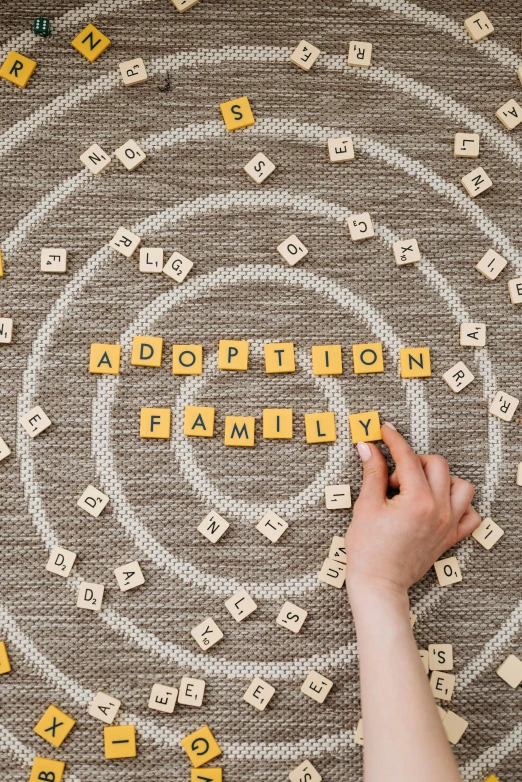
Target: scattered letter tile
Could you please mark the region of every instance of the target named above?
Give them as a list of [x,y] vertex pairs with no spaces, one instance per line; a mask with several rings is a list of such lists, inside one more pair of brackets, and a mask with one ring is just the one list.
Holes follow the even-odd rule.
[[497,110],[496,115],[497,117],[508,130],[512,130],[518,126],[522,121],[522,108],[515,99],[511,99]]
[[66,272],[67,260],[67,250],[62,248],[42,248],[41,253],[41,271],[51,273],[62,273]]
[[310,671],[301,687],[301,692],[305,694],[314,700],[319,703],[323,703],[331,689],[333,685],[333,682],[315,671]]
[[345,581],[346,573],[346,564],[326,558],[323,563],[321,570],[318,575],[319,580],[327,584],[341,589]]
[[148,708],[154,710],[170,714],[174,712],[178,691],[176,687],[169,687],[161,684],[155,683],[152,688],[148,703]]
[[140,250],[139,271],[145,273],[161,273],[163,270],[163,248],[159,248],[141,247]]
[[371,66],[372,44],[368,42],[351,41],[349,45],[348,58],[348,65],[367,69]]
[[257,605],[249,594],[246,589],[242,588],[225,602],[225,606],[237,623],[242,621],[257,609]]
[[497,674],[511,687],[515,690],[522,682],[522,660],[511,654],[504,661],[497,670]]
[[447,558],[435,562],[434,566],[439,583],[442,586],[447,586],[462,581],[462,576],[459,564],[455,556]]
[[109,501],[109,497],[102,492],[91,485],[89,485],[78,501],[78,506],[94,517],[98,517]]
[[131,139],[114,151],[116,156],[128,171],[132,171],[145,161],[146,155],[136,142]]
[[120,71],[124,85],[128,86],[141,83],[147,80],[147,74],[144,62],[142,58],[135,58],[135,59],[123,62],[119,64]]
[[495,545],[504,534],[504,531],[490,518],[488,517],[483,519],[478,528],[472,532],[472,536],[484,549],[489,550]]
[[50,782],[62,782],[65,766],[65,762],[63,761],[50,759],[37,756],[34,759],[29,780],[29,782],[40,782],[43,780],[50,780]]
[[447,701],[450,701],[452,697],[455,681],[455,677],[453,674],[440,671],[433,671],[430,678],[430,684],[432,692],[435,698]]
[[429,662],[429,668],[433,671],[440,671],[453,670],[453,648],[451,644],[431,644],[428,646]]
[[203,702],[205,687],[205,681],[201,679],[197,679],[188,677],[182,677],[179,689],[178,698],[178,704],[187,705],[195,707],[200,707]]
[[354,151],[352,137],[348,135],[337,138],[329,139],[328,142],[329,157],[331,162],[342,162],[354,160]]
[[290,266],[294,266],[308,254],[308,250],[298,238],[296,235],[292,235],[285,240],[276,248],[282,257]]
[[482,193],[491,187],[493,183],[482,167],[478,167],[468,174],[462,177],[461,181],[468,194],[473,198]]
[[262,153],[260,152],[244,166],[244,170],[257,184],[261,184],[275,169],[275,165]]
[[374,236],[374,231],[372,221],[369,213],[362,213],[358,215],[351,215],[348,219],[348,223],[351,239],[355,242],[367,239]]
[[170,257],[163,269],[164,273],[178,283],[182,283],[193,267],[193,262],[178,252],[174,252]]
[[211,511],[203,520],[197,528],[198,531],[207,538],[210,542],[215,543],[219,540],[229,527],[229,523],[215,511]]
[[12,342],[13,328],[13,318],[0,318],[0,343],[4,344],[8,344]]
[[60,547],[56,546],[51,551],[46,567],[46,570],[52,573],[65,577],[69,576],[76,558],[77,554]]
[[518,304],[522,303],[522,278],[516,278],[508,281],[508,287],[512,304]]
[[44,412],[41,407],[37,406],[31,410],[20,418],[20,423],[29,435],[34,438],[46,429],[51,425],[51,421]]
[[112,42],[92,24],[88,24],[71,42],[72,46],[92,64]]
[[320,50],[318,48],[304,40],[302,40],[298,45],[291,55],[290,59],[292,63],[304,70],[309,71],[317,59],[320,54]]
[[347,484],[343,484],[339,485],[329,485],[325,487],[325,500],[326,508],[335,510],[338,509],[347,509],[351,507],[351,497],[350,486]]
[[329,550],[328,559],[329,559],[337,563],[346,564],[346,549],[345,538],[342,536],[334,536]]
[[262,518],[255,528],[272,542],[276,543],[288,527],[288,523],[274,512],[274,511],[269,510]]
[[480,135],[477,133],[456,133],[454,139],[454,156],[460,158],[477,158],[479,154]]
[[495,280],[507,264],[507,260],[493,249],[489,249],[478,263],[475,268],[490,280]]
[[468,722],[451,710],[447,710],[446,714],[442,723],[445,732],[449,742],[453,745],[457,744],[468,727]]
[[494,31],[494,27],[488,18],[485,12],[481,11],[464,20],[464,25],[474,42],[478,42],[488,36]]
[[134,725],[124,725],[112,726],[104,726],[104,749],[106,759],[115,759],[136,757],[136,730]]
[[322,777],[309,760],[306,760],[288,774],[289,782],[322,782]]
[[86,582],[82,582],[79,587],[77,602],[77,607],[98,612],[101,610],[104,591],[104,585]]
[[395,259],[396,265],[400,266],[420,261],[421,257],[417,239],[407,239],[393,243],[392,248]]
[[303,625],[308,613],[305,609],[301,608],[289,601],[287,601],[282,606],[279,614],[276,619],[276,623],[281,626],[286,628],[294,633],[298,633]]
[[498,391],[491,404],[489,411],[493,415],[505,421],[511,421],[516,410],[519,404],[519,400],[503,391]]
[[103,150],[99,145],[93,143],[80,157],[81,161],[92,174],[97,175],[101,173],[104,169],[110,165],[111,161],[111,157],[106,153]]
[[275,688],[266,682],[259,678],[255,678],[249,686],[243,697],[245,701],[246,701],[260,711],[264,710],[275,693]]
[[88,711],[89,715],[107,724],[112,724],[118,712],[121,705],[121,701],[106,694],[100,691],[95,696],[90,705]]
[[202,650],[206,651],[223,638],[223,633],[212,618],[208,618],[191,630],[191,634]]
[[60,747],[76,723],[76,720],[71,717],[51,703],[48,708],[35,727],[34,732],[55,747]]
[[37,62],[13,50],[8,53],[0,69],[0,77],[24,89],[37,66]]
[[475,379],[474,376],[462,361],[460,361],[442,375],[442,377],[453,392],[458,393],[471,383]]
[[249,102],[248,97],[245,96],[226,102],[220,104],[220,109],[228,131],[234,131],[254,124],[255,120]]
[[180,740],[181,743],[193,766],[197,768],[205,764],[221,754],[221,750],[215,738],[207,725]]
[[461,323],[460,328],[460,346],[484,347],[486,344],[486,323]]
[[5,641],[0,641],[0,675],[8,673],[11,671],[11,664],[9,658]]
[[109,243],[111,247],[119,252],[126,257],[130,258],[137,248],[141,241],[140,237],[124,227],[120,227],[117,231],[113,238]]
[[135,588],[146,583],[138,561],[134,561],[132,562],[114,569],[114,574],[121,591],[124,592]]

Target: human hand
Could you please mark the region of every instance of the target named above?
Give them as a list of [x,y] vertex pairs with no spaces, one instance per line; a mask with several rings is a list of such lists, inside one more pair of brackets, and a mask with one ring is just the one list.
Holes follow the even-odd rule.
[[[382,426],[382,439],[389,449],[396,466],[394,471],[389,477],[385,459],[377,447],[369,443],[359,443],[357,447],[363,463],[364,474],[361,491],[354,506],[353,519],[346,534],[347,574],[347,587],[350,594],[359,588],[383,588],[404,593],[428,571],[444,552],[473,532],[480,524],[480,517],[471,505],[474,489],[471,483],[451,475],[447,461],[440,455],[417,456],[403,437],[389,423]],[[401,492],[389,500],[386,495],[389,486]]]

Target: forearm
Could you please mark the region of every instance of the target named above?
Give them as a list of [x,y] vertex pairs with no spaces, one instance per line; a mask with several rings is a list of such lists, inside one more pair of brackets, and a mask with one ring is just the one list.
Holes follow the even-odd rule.
[[359,653],[364,743],[364,782],[417,782],[421,779],[425,782],[462,782],[456,763],[443,729],[413,635],[409,619],[409,604],[407,593],[392,592],[388,588],[348,584],[350,601],[356,627]]

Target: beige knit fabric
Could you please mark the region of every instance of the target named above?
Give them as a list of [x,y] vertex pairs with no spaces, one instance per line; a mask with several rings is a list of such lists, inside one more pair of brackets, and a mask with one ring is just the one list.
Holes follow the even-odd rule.
[[[520,131],[507,132],[493,115],[500,105],[519,96],[521,9],[506,0],[486,4],[496,33],[474,45],[462,21],[480,8],[473,3],[394,0],[204,0],[182,15],[168,0],[3,1],[0,10],[3,59],[11,48],[39,62],[26,90],[0,82],[1,235],[6,276],[0,280],[0,317],[14,318],[14,341],[0,346],[1,434],[14,452],[0,467],[0,635],[7,643],[14,671],[0,678],[0,746],[2,779],[27,781],[34,754],[66,760],[68,781],[176,782],[190,779],[190,765],[178,739],[208,722],[221,747],[225,782],[276,782],[309,757],[327,782],[353,782],[362,778],[362,753],[352,742],[360,711],[355,635],[346,594],[316,580],[333,535],[344,533],[351,512],[325,510],[324,485],[348,482],[356,498],[362,473],[347,430],[348,412],[375,410],[398,427],[419,451],[444,453],[454,472],[477,485],[476,507],[507,533],[491,552],[468,540],[456,552],[465,578],[453,587],[439,588],[432,571],[411,591],[419,649],[433,642],[454,643],[456,687],[450,707],[470,724],[456,751],[465,782],[481,782],[493,771],[502,782],[521,780],[522,694],[509,688],[494,671],[510,652],[522,656],[520,488],[515,485],[516,464],[522,457],[518,415],[509,424],[487,415],[497,389],[521,397],[520,313],[509,301],[507,280],[522,276]],[[166,276],[139,273],[137,255],[128,260],[107,247],[118,226],[130,227],[149,246],[181,251],[195,266],[180,287]],[[105,761],[102,724],[86,714],[91,698],[100,690],[122,700],[117,722],[137,725],[137,759]],[[153,682],[177,686],[182,675],[206,679],[203,707],[177,706],[173,716],[146,709]],[[117,160],[97,178],[84,170],[78,157],[94,142],[110,153],[131,137],[148,153],[146,163],[129,173]],[[78,725],[56,751],[32,732],[50,702],[74,717]],[[341,377],[314,379],[309,365],[312,344],[342,343],[345,369]],[[401,381],[397,364],[400,346],[430,346],[433,372],[431,379]],[[172,407],[174,432],[170,441],[139,440],[140,407]],[[202,377],[183,379],[170,374],[172,344],[203,344],[206,363]],[[122,343],[122,375],[99,379],[87,371],[92,342]],[[183,438],[181,413],[187,403],[216,407],[216,438]],[[293,407],[295,439],[281,442],[262,440],[260,420],[263,407]],[[261,345],[267,341],[294,341],[298,368],[294,374],[266,376]],[[314,447],[304,442],[303,413],[325,410],[336,412],[338,441]],[[253,415],[258,419],[255,449],[227,449],[223,443],[224,416]],[[216,353],[219,338],[250,340],[249,372],[217,372]],[[161,369],[130,367],[130,344],[135,333],[165,338]],[[356,377],[350,364],[352,343],[383,342],[385,373]],[[257,124],[243,131],[226,133],[218,104],[245,94],[250,99]],[[69,43],[90,21],[111,39],[111,47],[91,66]],[[259,605],[257,612],[240,624],[233,621],[223,602],[244,585]],[[49,548],[57,544],[79,554],[68,581],[45,571]],[[90,483],[108,493],[111,503],[97,520],[80,511],[75,502]],[[256,675],[271,683],[277,692],[265,712],[259,713],[241,697]],[[189,630],[211,616],[224,632],[224,641],[205,653],[196,646]],[[106,584],[101,614],[75,608],[80,580]],[[300,685],[312,668],[335,682],[322,706],[300,693]],[[295,636],[274,622],[287,598],[310,612],[301,632]],[[372,215],[377,236],[359,245],[350,241],[345,218],[367,210]],[[137,558],[147,583],[134,591],[120,593],[113,569]],[[41,247],[68,248],[68,273],[48,276],[39,271]],[[32,442],[16,421],[38,403],[54,424]],[[289,522],[289,530],[274,546],[253,525],[271,508]],[[215,546],[195,530],[210,509],[222,514],[232,526]],[[480,160],[454,159],[453,138],[456,131],[480,132]],[[478,163],[494,181],[489,191],[472,202],[459,183]],[[459,395],[453,395],[440,376],[462,359],[477,379]],[[459,347],[459,324],[465,320],[487,323],[486,349]],[[289,63],[290,53],[303,37],[323,52],[309,74]],[[473,268],[490,247],[505,256],[509,264],[496,281],[488,281]],[[150,78],[138,86],[123,87],[117,63],[143,56]],[[356,159],[348,164],[330,164],[326,140],[350,132]],[[416,237],[423,261],[397,268],[391,252],[392,241]],[[277,166],[273,175],[258,188],[242,168],[260,150]],[[287,267],[275,247],[294,232],[310,251],[295,268]],[[372,67],[366,71],[346,66],[350,40],[373,43]],[[44,40],[31,33],[32,20],[41,14],[51,17],[52,35]]]

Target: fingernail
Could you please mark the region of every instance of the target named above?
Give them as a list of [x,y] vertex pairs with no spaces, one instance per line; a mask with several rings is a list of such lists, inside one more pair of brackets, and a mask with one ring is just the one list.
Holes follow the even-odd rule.
[[367,443],[363,442],[359,442],[356,446],[360,457],[363,462],[368,461],[371,457],[371,450]]
[[391,423],[386,421],[382,424],[390,428],[395,431],[397,431],[396,427]]

